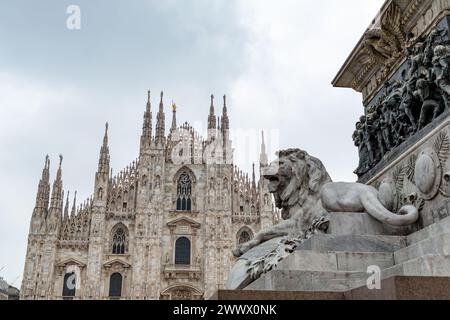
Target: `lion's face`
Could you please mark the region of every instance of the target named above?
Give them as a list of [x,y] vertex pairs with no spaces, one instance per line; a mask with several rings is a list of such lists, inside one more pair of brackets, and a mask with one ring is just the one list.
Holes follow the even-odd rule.
[[271,163],[269,167],[264,174],[264,177],[269,180],[268,188],[270,193],[274,195],[275,203],[278,209],[283,207],[283,201],[291,195],[286,192],[286,190],[290,189],[289,193],[294,191],[296,188],[290,187],[296,179],[296,174],[294,173],[293,164],[289,159],[283,157]]
[[[281,209],[288,209],[297,203],[302,201],[301,197],[313,196],[318,194],[321,184],[326,181],[330,180],[328,175],[320,160],[310,156],[304,151],[297,149],[290,149],[278,152],[279,159],[273,162],[267,167],[263,173],[264,177],[269,180],[269,192],[273,194],[276,206]],[[289,215],[289,209],[285,212]]]

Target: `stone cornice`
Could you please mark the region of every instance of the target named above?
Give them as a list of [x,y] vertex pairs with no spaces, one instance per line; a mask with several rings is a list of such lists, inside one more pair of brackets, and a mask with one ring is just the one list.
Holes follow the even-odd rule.
[[[332,82],[334,87],[352,88],[358,92],[363,93],[363,97],[365,101],[374,95],[391,74],[405,59],[404,49],[413,42],[416,38],[422,36],[428,29],[429,22],[442,15],[443,12],[450,8],[450,0],[387,0],[379,12],[357,44]],[[387,50],[392,49],[393,42],[400,41],[402,50],[393,50],[392,54],[389,59],[378,54],[390,55],[386,51],[386,40],[390,46]],[[376,40],[380,33],[385,43],[377,43]],[[371,39],[367,39],[366,33],[369,34],[373,33],[377,35]],[[413,34],[413,38],[408,40],[409,34]],[[388,36],[394,34],[393,38]],[[380,48],[376,47],[380,44]]]
[[75,265],[81,268],[87,267],[86,266],[86,264],[77,260],[78,259],[70,258],[56,264],[56,267],[65,267],[69,265]]
[[200,228],[201,224],[193,220],[186,217],[180,217],[180,218],[167,222],[167,226],[170,227],[175,227],[179,224],[182,223],[186,223],[190,225],[194,228]]
[[[124,268],[126,268],[126,269],[131,267],[131,265],[125,261],[120,258],[115,258],[115,259],[105,262],[103,265],[104,268],[110,268],[114,265],[116,264],[120,265]],[[123,255],[124,257],[128,257],[130,255]]]

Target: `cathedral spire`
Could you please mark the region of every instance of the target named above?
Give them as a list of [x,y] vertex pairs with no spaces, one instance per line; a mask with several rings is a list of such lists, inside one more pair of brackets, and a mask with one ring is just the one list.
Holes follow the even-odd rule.
[[216,120],[214,108],[214,95],[211,95],[211,102],[208,119],[208,129],[216,129]]
[[225,163],[229,163],[230,162],[231,150],[227,150],[231,147],[229,144],[229,119],[228,115],[227,106],[226,95],[224,95],[223,98],[223,105],[221,123],[221,132],[223,140],[223,157],[225,161]]
[[95,200],[102,200],[103,194],[107,192],[108,188],[109,175],[110,171],[110,158],[108,142],[108,129],[109,127],[107,122],[105,125],[105,130],[103,142],[102,146],[100,150],[100,154],[98,164],[98,169],[95,175],[94,194]]
[[66,202],[64,210],[64,221],[68,219],[69,209],[69,199],[70,191],[67,192]]
[[105,125],[105,130],[103,142],[102,148],[105,150],[108,148],[108,122],[106,122]]
[[107,174],[109,173],[110,157],[109,153],[108,140],[108,122],[106,122],[105,126],[105,130],[102,147],[101,146],[98,167],[98,173]]
[[148,91],[148,98],[146,108],[144,115],[143,127],[141,139],[141,150],[144,145],[148,145],[151,143],[152,135],[152,119],[151,106],[150,95],[150,91]]
[[226,97],[226,95],[224,95],[223,98],[223,106],[221,124],[221,128],[224,133],[225,133],[226,130],[229,130],[229,120],[227,112]]
[[176,130],[177,126],[176,115],[176,111],[177,107],[175,103],[173,101],[172,104],[172,109],[173,115],[172,119],[171,132],[174,132]]
[[256,186],[255,170],[255,163],[253,163],[252,166],[252,184]]
[[76,210],[76,203],[77,191],[75,191],[73,203],[71,211],[71,217],[75,216]]
[[255,168],[255,163],[253,163],[252,166],[252,194],[255,198],[256,194],[256,185]]
[[60,160],[59,165],[57,172],[57,175],[53,184],[51,202],[50,209],[54,208],[55,209],[62,209],[61,205],[62,201],[62,164],[63,156],[59,155]]
[[262,136],[261,148],[260,159],[260,165],[263,166],[267,166],[268,164],[268,158],[266,153],[266,149],[264,137],[264,131],[261,132]]
[[163,144],[165,139],[165,116],[163,108],[163,92],[161,92],[161,98],[159,106],[159,110],[157,115],[156,134],[156,144]]
[[62,190],[62,195],[60,203],[61,213],[59,216],[60,220],[61,223],[63,217],[64,201],[65,192],[66,191]]
[[39,183],[38,188],[36,199],[36,208],[43,209],[48,209],[50,192],[49,174],[50,162],[49,157],[47,154],[45,158],[45,163],[44,167],[42,171],[42,175]]

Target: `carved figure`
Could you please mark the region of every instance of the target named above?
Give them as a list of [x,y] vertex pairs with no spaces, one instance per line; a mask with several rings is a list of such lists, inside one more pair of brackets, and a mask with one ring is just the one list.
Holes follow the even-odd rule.
[[[273,238],[285,236],[294,237],[306,233],[313,223],[333,212],[366,212],[376,219],[384,223],[397,226],[409,225],[417,221],[419,214],[418,209],[411,205],[406,205],[399,210],[399,214],[391,213],[378,197],[378,191],[370,186],[357,183],[333,183],[321,161],[301,149],[291,149],[278,152],[279,159],[271,163],[264,173],[264,177],[269,180],[269,191],[273,194],[276,206],[282,210],[282,214],[285,220],[277,225],[260,232],[250,241],[240,245],[232,253],[238,257],[254,247]],[[326,225],[324,225],[322,232],[326,232]]]
[[370,168],[369,163],[369,152],[367,147],[364,141],[364,128],[362,123],[361,122],[357,122],[356,126],[356,130],[354,131],[353,138],[354,144],[358,147],[359,157],[359,165],[357,169],[354,173],[360,175],[358,174],[363,174],[367,172]]
[[381,153],[381,157],[383,157],[386,152],[388,151],[388,147],[385,143],[385,141],[381,127],[382,127],[382,119],[381,108],[378,106],[374,111],[372,114],[373,118],[373,126],[376,138],[378,143],[379,149]]
[[449,71],[450,55],[450,51],[448,47],[443,45],[437,45],[434,50],[434,56],[432,60],[433,65],[433,69],[435,77],[435,82],[438,87],[448,96],[450,96],[450,76]]
[[391,139],[390,137],[392,136],[390,128],[391,116],[391,109],[390,111],[384,103],[381,108],[380,127],[384,141],[385,145],[389,151],[392,147]]
[[[369,167],[363,169],[360,164],[355,172],[361,177],[378,163],[387,153],[433,121],[445,110],[449,108],[450,100],[450,41],[446,39],[447,31],[435,29],[424,39],[415,38],[413,43],[413,35],[408,36],[409,41],[404,51],[408,56],[409,63],[402,72],[400,80],[388,81],[384,84],[384,93],[379,96],[378,100],[367,107],[364,121],[360,121],[364,129],[364,136],[354,142],[357,147],[366,146],[368,150]],[[373,59],[385,62],[394,56],[401,47],[400,39],[401,31],[396,23],[398,16],[398,8],[393,5],[382,19],[381,28],[368,31],[365,36],[365,45],[372,54]],[[393,32],[393,26],[397,26],[396,33]]]
[[405,43],[405,37],[404,33],[401,29],[400,25],[402,14],[400,9],[397,5],[392,5],[383,17],[381,21],[381,27],[379,28],[368,30],[364,35],[364,44],[372,60],[381,64],[389,65],[393,59],[398,57],[403,50],[403,46]]
[[[431,122],[437,117],[441,110],[439,101],[436,99],[438,99],[432,90],[431,83],[424,79],[419,79],[416,85],[417,89],[414,93],[415,96],[419,98],[422,103],[421,110],[418,127],[419,130],[424,127],[427,122]],[[431,121],[427,121],[427,117],[430,113],[432,114]]]
[[423,64],[424,58],[424,48],[425,44],[421,42],[420,42],[415,45],[411,51],[411,55],[409,56],[410,66],[408,72],[408,79],[413,81],[420,77],[420,72],[423,70],[420,70]]
[[414,98],[414,93],[415,81],[414,81],[409,80],[405,85],[402,91],[402,99],[399,108],[402,112],[404,112],[412,127],[412,132],[416,132],[417,130],[416,120],[413,114],[412,110],[414,102],[415,96]]
[[368,157],[369,165],[373,165],[375,161],[375,157],[372,145],[371,138],[366,122],[366,116],[361,116],[360,121],[361,125],[361,129],[363,136],[363,141],[367,148],[368,152]]

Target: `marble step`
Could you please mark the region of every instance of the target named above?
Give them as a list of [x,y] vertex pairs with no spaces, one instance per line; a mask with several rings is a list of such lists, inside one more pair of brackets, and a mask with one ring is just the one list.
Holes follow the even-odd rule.
[[415,300],[450,300],[450,277],[426,277],[404,276],[396,276],[381,280],[381,290],[369,290],[366,285],[347,291],[330,292],[322,291],[285,291],[263,290],[220,290],[214,295],[212,299],[234,301],[239,300],[243,301],[254,300],[273,300],[277,301],[294,300],[395,300],[404,300],[408,301]]
[[[434,254],[429,254],[405,262],[401,264],[402,268],[402,275],[409,276],[443,276],[450,277],[450,256],[446,254],[446,256]],[[387,269],[387,273],[389,272]]]
[[[428,255],[421,256],[387,268],[383,268],[381,272],[381,279],[386,279],[397,276],[409,276],[432,277],[450,277],[450,255],[445,256],[437,254],[426,254]],[[353,288],[366,285],[367,275],[365,277],[358,274],[354,274],[350,276]]]
[[418,231],[406,237],[407,243],[408,246],[422,241],[434,236],[440,234],[450,233],[450,217],[446,217],[438,222],[433,224]]
[[368,235],[343,235],[321,234],[316,234],[311,238],[303,242],[296,250],[311,250],[317,252],[367,252],[388,252],[392,253],[406,247],[407,241],[405,236]]
[[378,252],[318,252],[306,250],[300,250],[293,253],[277,265],[276,270],[313,271],[366,271],[368,266],[375,265],[379,266],[381,268],[386,268],[394,265],[394,258],[392,253]]
[[286,291],[304,291],[337,292],[346,291],[358,285],[357,280],[368,275],[364,272],[330,272],[287,270],[273,270],[270,272],[265,274],[244,289],[245,290],[263,290]]
[[[286,291],[306,291],[329,292],[340,292],[366,286],[367,280],[370,275],[364,271],[318,271],[296,270],[282,270],[276,269],[265,274],[257,280],[245,288],[245,290],[263,290]],[[381,280],[397,276],[444,277],[450,277],[450,256],[432,255],[426,255],[397,265],[382,269],[381,274]]]
[[439,233],[441,234],[436,234],[417,242],[415,242],[406,247],[399,250],[394,253],[395,264],[399,264],[422,256],[432,254],[445,255],[450,255],[450,233]]

